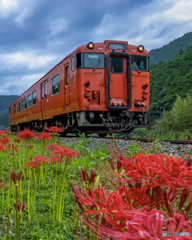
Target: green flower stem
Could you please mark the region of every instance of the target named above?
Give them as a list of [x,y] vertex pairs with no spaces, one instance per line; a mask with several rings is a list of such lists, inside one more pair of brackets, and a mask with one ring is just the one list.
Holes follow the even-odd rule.
[[31,181],[30,177],[30,173],[31,169],[29,169],[29,175],[28,188],[28,217],[30,221],[31,219],[30,206],[30,181]]
[[[2,212],[4,212],[4,187],[2,187]],[[4,181],[4,177],[3,168],[3,164],[1,165],[2,167],[2,178],[1,176],[2,179],[2,183]]]
[[[65,164],[65,168],[64,166],[62,181],[60,186],[58,198],[57,205],[57,220],[61,221],[61,209],[62,205],[61,207],[62,199],[63,191],[64,187],[66,174],[68,165],[70,160],[68,159],[70,158],[67,158]],[[66,188],[66,185],[65,186]]]
[[21,238],[20,227],[20,213],[19,216],[19,240],[21,239],[20,236]]
[[[19,162],[19,169],[21,169],[20,146],[18,146],[18,162]],[[22,169],[23,170],[23,169]],[[23,171],[22,171],[23,172]]]
[[[38,179],[43,181],[41,182],[44,182],[43,171],[43,164],[41,164],[40,168],[41,174],[40,175],[40,179]],[[39,183],[40,183],[40,182],[39,181]]]
[[23,188],[22,179],[21,177],[19,184],[19,194],[20,200],[22,198],[23,194]]
[[[24,164],[25,164],[24,160],[25,156],[25,148],[24,146],[22,157],[22,165],[23,169],[22,170],[22,174],[24,177],[24,178],[26,182],[26,177],[24,169]],[[27,169],[27,176],[28,174],[28,167]]]
[[55,198],[55,193],[56,195],[55,189],[55,185],[56,179],[54,182],[54,165],[52,165],[52,182],[53,186],[52,184],[53,191],[52,189],[53,193],[53,203],[52,201],[53,206],[52,204],[53,210],[52,208],[53,212],[52,210],[53,217],[53,221],[54,221],[55,215],[55,210],[54,206],[55,202],[54,204]]
[[45,171],[44,179],[46,179],[48,168],[49,166],[46,162]]
[[34,170],[34,175],[35,183],[35,187],[33,195],[33,204],[35,205],[36,198],[37,186],[37,181],[35,169]]
[[10,218],[8,213],[8,217],[7,230],[7,240],[9,240],[9,218]]
[[17,209],[18,201],[18,197],[17,184],[15,184],[16,194],[16,240],[18,240],[18,213]]
[[56,161],[55,168],[56,175],[55,180],[55,195],[58,189],[57,178],[57,163]]

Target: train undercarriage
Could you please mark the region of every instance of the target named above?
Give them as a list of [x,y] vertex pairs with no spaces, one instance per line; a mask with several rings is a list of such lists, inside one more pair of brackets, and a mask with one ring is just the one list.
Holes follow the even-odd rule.
[[48,128],[52,126],[56,126],[60,128],[60,132],[64,137],[68,133],[83,133],[87,134],[98,133],[101,137],[108,134],[117,133],[127,133],[127,134],[132,132],[134,128],[139,127],[143,127],[147,125],[148,119],[147,113],[145,112],[139,113],[141,112],[119,111],[102,111],[104,112],[98,111],[80,111],[82,112],[77,112],[65,114],[64,115],[56,116],[52,119],[47,119],[42,121],[36,120],[34,121],[11,126],[11,131],[19,131],[27,129],[38,131],[43,131],[43,129],[48,131]]

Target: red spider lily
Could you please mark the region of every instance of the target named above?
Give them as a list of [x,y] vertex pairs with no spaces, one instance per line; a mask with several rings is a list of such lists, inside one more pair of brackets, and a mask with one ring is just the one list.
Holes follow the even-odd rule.
[[22,138],[26,140],[31,139],[34,137],[34,133],[28,129],[25,129],[25,130],[21,132],[18,134],[18,138]]
[[41,164],[45,163],[49,163],[49,162],[46,157],[42,155],[39,155],[35,157],[32,161],[27,163],[26,165],[29,169],[29,167],[35,168],[38,168]]
[[[109,161],[113,170],[111,172],[116,178],[116,182],[121,183],[122,186],[116,189],[113,193],[109,193],[108,198],[102,188],[91,191],[90,189],[86,192],[82,192],[81,188],[74,187],[75,198],[80,207],[83,211],[85,216],[90,216],[95,217],[98,221],[98,225],[92,228],[89,220],[84,223],[95,231],[96,237],[98,232],[103,234],[98,239],[108,239],[108,237],[127,240],[130,239],[162,239],[162,231],[171,232],[188,232],[192,234],[192,223],[188,221],[188,212],[192,205],[192,194],[191,190],[192,174],[191,162],[188,162],[189,158],[183,162],[181,158],[170,157],[163,154],[150,154],[145,156],[143,153],[133,156],[129,159],[122,156],[122,154],[116,155],[112,153],[119,163],[119,168],[116,169],[114,160],[109,156]],[[81,181],[84,182],[88,175],[81,169],[80,174]],[[189,202],[183,211],[183,215],[179,212],[183,207],[188,198]],[[152,209],[153,206],[159,209],[167,209],[168,215],[161,210]],[[179,205],[173,209],[173,204],[176,198]],[[191,239],[188,237],[180,237],[180,239]],[[165,221],[161,215],[167,216]],[[142,207],[138,212],[135,208]],[[177,237],[171,239],[177,239]],[[127,188],[125,187],[127,183]]]
[[[4,182],[2,182],[1,181],[0,186],[4,188],[5,187],[5,183],[8,181],[9,181],[9,179]],[[1,179],[0,178],[0,180],[1,180]]]
[[122,166],[122,162],[120,162],[123,160],[123,156],[121,155],[119,155],[117,159],[118,159],[122,160],[120,161],[117,160],[117,168],[116,170],[115,164],[111,156],[109,156],[109,161],[112,168],[115,173],[120,173],[121,168]]
[[22,173],[21,169],[18,174],[18,178],[16,180],[16,172],[13,170],[11,173],[11,178],[15,185],[17,180],[19,182],[21,178],[22,174]]
[[3,145],[0,141],[0,151],[3,151],[4,153],[5,150]]
[[34,168],[38,168],[40,165],[41,164],[34,161],[30,161],[32,162],[28,162],[25,166],[27,166],[29,168],[30,167]]
[[84,197],[82,191],[81,193],[81,189],[77,189],[74,185],[73,187],[75,194],[75,198],[82,210],[84,210],[84,214],[87,215],[92,215],[97,216],[101,215],[102,217],[102,221],[106,221],[107,224],[111,225],[111,221],[118,228],[121,226],[118,224],[111,218],[112,214],[118,211],[123,211],[127,206],[127,205],[123,200],[121,196],[116,192],[114,192],[110,193],[108,197],[106,197],[106,193],[104,192],[103,188],[97,189],[93,191],[89,190],[85,193],[86,197]]
[[20,215],[24,210],[25,206],[25,200],[22,205],[20,200],[20,203],[16,205],[15,201],[14,204],[14,205],[16,212],[17,210]]
[[15,185],[16,183],[16,173],[17,172],[13,171],[11,173],[11,178],[14,183]]
[[22,171],[20,170],[18,174],[18,183],[20,180],[22,175]]
[[48,129],[49,132],[53,132],[57,134],[60,130],[58,127],[54,126],[50,127]]
[[36,135],[36,139],[40,139],[41,141],[50,140],[52,136],[47,132],[44,132],[44,133],[37,136]]
[[4,144],[9,143],[11,141],[5,136],[3,136],[2,140],[1,138],[1,143]]
[[[156,154],[158,155],[151,154],[145,156],[142,152],[136,156],[132,156],[131,160],[127,159],[123,157],[119,157],[115,156],[118,161],[122,163],[123,170],[123,174],[113,174],[116,176],[121,177],[127,176],[131,178],[135,182],[139,182],[140,178],[153,183],[153,186],[162,185],[166,185],[169,181],[169,187],[177,189],[179,184],[181,188],[182,187],[190,187],[192,179],[192,171],[188,168],[185,167],[184,163],[181,158],[177,158],[169,157],[164,154]],[[122,182],[123,181],[130,181],[130,179],[123,178]]]
[[59,155],[51,155],[48,161],[53,164],[53,163],[57,162],[61,162],[62,159],[61,159]]
[[14,151],[18,152],[18,150],[16,146],[14,146],[13,142],[12,144],[8,144],[4,146],[6,147],[5,150],[6,150],[12,153],[9,154],[14,155]]
[[67,149],[66,145],[65,147],[63,146],[57,146],[57,147],[53,152],[53,154],[57,154],[61,156],[61,158],[66,157],[70,159],[70,162],[72,157],[75,157],[80,156],[76,154],[73,149]]
[[[144,239],[148,240],[167,239],[167,240],[171,237],[163,237],[162,234],[163,231],[170,232],[183,232],[183,231],[187,232],[192,233],[192,227],[190,227],[190,223],[184,220],[182,214],[175,214],[173,218],[169,218],[163,211],[153,210],[149,212],[144,211],[141,209],[134,209],[129,211],[125,211],[122,215],[123,220],[124,224],[124,227],[118,228],[111,222],[109,226],[106,222],[104,223],[99,220],[99,221],[86,217],[86,218],[82,216],[82,222],[94,231],[90,232],[92,235],[96,236],[101,240],[108,239],[112,239],[131,240]],[[190,237],[184,237],[180,236],[179,239],[183,239],[190,240]],[[179,238],[175,236],[171,238],[176,240]],[[164,219],[165,216],[168,219]],[[114,227],[109,227],[112,225]],[[87,231],[86,229],[83,230]]]
[[5,135],[6,135],[7,130],[0,130],[0,137],[1,137]]
[[17,147],[12,144],[12,152],[16,151],[17,153],[18,151]]
[[53,151],[56,150],[57,146],[58,147],[56,143],[53,143],[49,145],[46,150],[50,153],[51,153],[55,152]]
[[14,141],[16,142],[14,143],[18,143],[18,144],[22,141],[18,138],[17,137]]
[[9,205],[7,212],[9,215],[11,213],[11,209]]
[[87,185],[88,188],[89,186],[89,185],[93,183],[97,174],[96,173],[92,168],[90,172],[90,178],[87,172],[83,169],[82,169],[80,170],[79,171],[80,178],[82,183]]

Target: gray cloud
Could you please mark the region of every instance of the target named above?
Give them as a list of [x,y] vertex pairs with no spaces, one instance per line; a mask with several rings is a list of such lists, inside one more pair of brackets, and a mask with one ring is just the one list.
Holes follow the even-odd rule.
[[76,0],[69,1],[57,0],[53,1],[49,0],[0,0],[0,83],[1,85],[0,94],[21,94],[29,87],[78,46],[91,41],[97,42],[109,39],[116,40],[125,40],[132,44],[143,44],[149,50],[160,47],[181,36],[192,29],[192,18],[191,14],[192,6],[192,2],[187,0],[151,0],[147,1],[139,0],[100,0],[91,2],[87,0],[80,1]]

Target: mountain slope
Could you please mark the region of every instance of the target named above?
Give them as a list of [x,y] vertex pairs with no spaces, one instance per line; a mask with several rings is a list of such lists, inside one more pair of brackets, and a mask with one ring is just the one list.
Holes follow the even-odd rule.
[[172,59],[180,50],[182,48],[184,52],[186,50],[188,46],[192,44],[192,32],[188,32],[190,33],[187,33],[183,36],[172,41],[168,44],[163,46],[163,47],[149,51],[150,55],[150,63],[155,63],[157,64],[160,60],[164,61],[168,61]]
[[0,95],[0,125],[5,125],[3,126],[8,127],[9,125],[9,106],[14,100],[18,98],[18,96],[16,95]]
[[179,52],[173,59],[167,62],[160,61],[150,72],[150,90],[151,94],[150,105],[151,119],[159,117],[164,109],[169,111],[172,107],[177,95],[182,97],[186,97],[188,92],[188,94],[192,95],[192,45],[190,45],[184,53],[181,49]]

